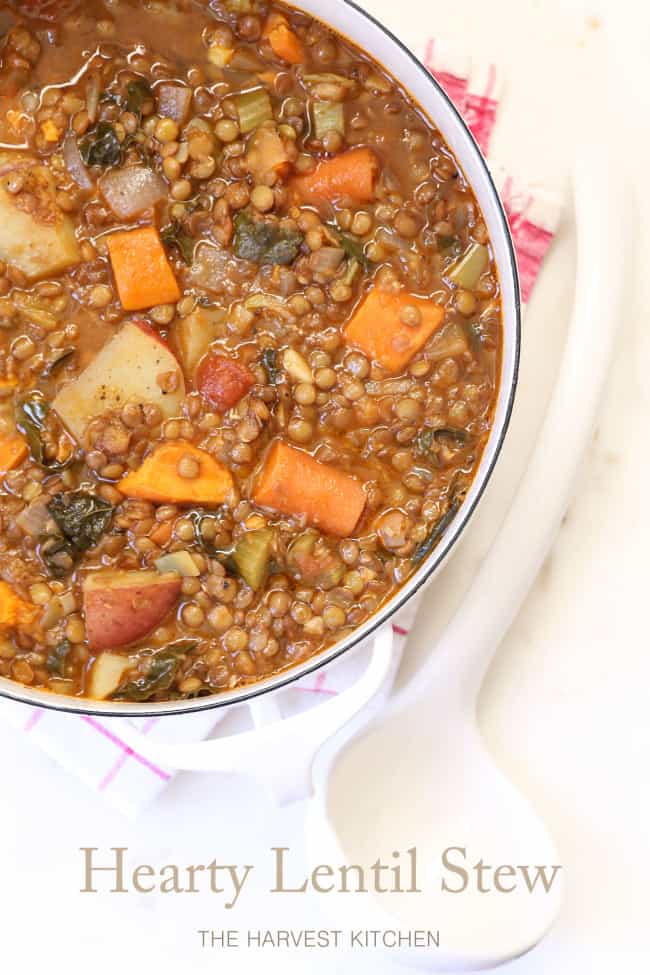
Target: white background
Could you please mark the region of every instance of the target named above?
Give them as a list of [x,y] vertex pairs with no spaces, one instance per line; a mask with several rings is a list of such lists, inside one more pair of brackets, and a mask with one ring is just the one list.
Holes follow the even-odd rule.
[[[481,698],[481,725],[498,762],[530,796],[557,838],[568,879],[566,905],[556,929],[536,951],[508,966],[513,975],[586,975],[634,972],[648,969],[646,878],[650,868],[650,715],[648,706],[647,587],[648,504],[646,500],[648,389],[646,373],[650,295],[646,266],[650,250],[650,207],[647,200],[648,146],[647,44],[650,22],[640,3],[569,0],[468,0],[453,5],[412,0],[367,0],[367,6],[417,50],[425,33],[449,37],[503,66],[508,83],[495,151],[519,173],[565,188],[582,126],[626,148],[627,168],[615,165],[610,178],[627,182],[633,193],[629,254],[611,254],[612,263],[626,260],[628,293],[620,345],[594,444],[576,497],[552,556],[492,668]],[[304,807],[277,811],[255,785],[227,776],[180,775],[154,807],[130,825],[36,750],[20,734],[1,727],[0,904],[3,968],[20,974],[59,962],[71,973],[134,971],[139,963],[165,974],[189,965],[194,972],[247,972],[262,964],[267,972],[332,971],[391,975],[403,970],[377,952],[353,956],[264,952],[263,956],[201,952],[195,932],[198,928],[319,927],[319,903],[316,896],[286,899],[266,894],[268,848],[291,845],[300,864]],[[254,887],[232,912],[223,911],[221,899],[205,895],[149,898],[80,895],[80,846],[106,846],[127,845],[138,862],[221,862],[259,864]],[[527,316],[522,384],[528,397],[542,399],[572,298],[573,234],[567,219]],[[610,118],[592,95],[604,71],[620,90],[620,111]],[[410,648],[406,674],[427,651],[431,607],[426,605]],[[510,450],[525,449],[523,416],[514,424]]]

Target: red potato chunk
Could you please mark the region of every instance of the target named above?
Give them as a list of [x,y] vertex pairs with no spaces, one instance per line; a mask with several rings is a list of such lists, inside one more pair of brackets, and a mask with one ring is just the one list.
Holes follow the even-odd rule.
[[[185,385],[178,361],[170,349],[147,323],[137,320],[127,322],[103,347],[81,374],[61,388],[54,400],[53,407],[63,422],[76,439],[81,442],[89,422],[108,411],[121,409],[125,403],[152,404],[158,407],[166,419],[179,415],[185,394]],[[174,389],[162,388],[158,378],[167,375],[175,377],[177,381]]]
[[196,377],[196,384],[202,396],[216,409],[220,412],[224,412],[237,404],[255,383],[255,378],[249,369],[241,363],[220,355],[211,354],[205,357],[199,365]]
[[89,650],[98,651],[125,647],[147,636],[167,615],[175,605],[181,591],[181,578],[177,574],[135,570],[131,571],[100,571],[89,574],[83,583],[83,604]]

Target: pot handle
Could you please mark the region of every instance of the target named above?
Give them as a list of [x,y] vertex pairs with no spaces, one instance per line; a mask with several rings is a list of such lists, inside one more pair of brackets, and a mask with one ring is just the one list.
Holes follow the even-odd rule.
[[254,730],[198,742],[176,744],[152,740],[138,732],[130,721],[125,720],[121,733],[125,742],[138,753],[164,767],[176,770],[199,771],[213,771],[248,774],[268,786],[278,804],[285,804],[310,796],[312,789],[311,770],[314,757],[326,741],[365,709],[363,724],[380,708],[380,694],[390,689],[397,665],[392,627],[387,623],[375,636],[369,665],[359,680],[349,688],[319,705],[287,718],[283,718],[277,695],[261,696],[249,703],[254,725]]

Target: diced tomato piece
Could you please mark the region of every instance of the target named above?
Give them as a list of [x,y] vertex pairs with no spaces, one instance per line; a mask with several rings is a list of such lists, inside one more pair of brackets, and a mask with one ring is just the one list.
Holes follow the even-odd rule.
[[197,387],[201,393],[218,411],[223,412],[229,409],[241,400],[255,382],[255,378],[249,369],[241,363],[220,355],[213,354],[205,357],[199,365],[196,376]]

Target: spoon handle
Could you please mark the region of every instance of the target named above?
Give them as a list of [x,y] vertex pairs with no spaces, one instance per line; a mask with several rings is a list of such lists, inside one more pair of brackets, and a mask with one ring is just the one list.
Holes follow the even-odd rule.
[[[417,683],[420,690],[429,678],[439,683],[443,671],[446,686],[459,693],[466,703],[473,705],[493,656],[528,593],[559,530],[584,453],[590,441],[612,359],[623,294],[626,242],[626,231],[620,179],[611,180],[612,164],[600,151],[584,155],[574,170],[575,207],[578,241],[577,272],[574,306],[559,374],[539,438],[511,508],[459,610],[449,624]],[[406,689],[405,696],[417,693],[416,686]]]

